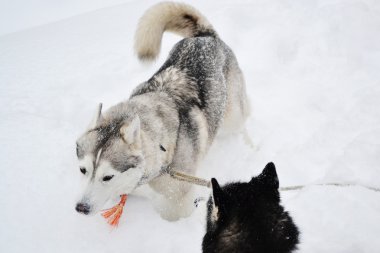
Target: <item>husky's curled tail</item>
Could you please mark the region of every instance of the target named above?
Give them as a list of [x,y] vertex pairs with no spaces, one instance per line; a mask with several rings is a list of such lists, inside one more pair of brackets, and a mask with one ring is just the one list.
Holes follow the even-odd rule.
[[162,36],[165,31],[169,31],[180,35],[186,38],[206,35],[211,36],[215,36],[217,35],[213,27],[203,15],[197,10],[191,6],[183,3],[167,2],[162,2],[148,9],[140,19],[135,36],[135,43],[134,48],[140,60],[154,60],[158,55],[160,51]]

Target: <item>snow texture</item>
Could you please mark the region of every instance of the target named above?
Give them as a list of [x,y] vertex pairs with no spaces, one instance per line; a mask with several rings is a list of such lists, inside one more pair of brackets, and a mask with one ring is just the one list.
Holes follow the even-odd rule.
[[[19,0],[14,2],[8,1],[1,10],[0,63],[0,159],[1,163],[0,192],[0,252],[200,252],[202,239],[205,229],[205,207],[202,203],[189,218],[174,222],[163,221],[145,198],[130,196],[118,228],[112,231],[100,215],[86,217],[75,212],[74,206],[79,194],[81,177],[75,155],[75,140],[86,128],[99,102],[103,102],[105,109],[127,98],[134,87],[151,76],[163,62],[169,51],[179,37],[165,33],[160,60],[148,66],[140,64],[133,52],[133,36],[138,19],[154,1],[82,1],[80,8],[70,6],[71,1],[50,13],[53,2],[34,0],[35,5]],[[281,186],[330,182],[352,183],[380,188],[380,0],[255,0],[249,1],[188,1],[209,19],[221,37],[234,51],[245,75],[253,113],[246,125],[254,145],[253,149],[246,145],[242,136],[217,138],[197,174],[204,178],[216,177],[220,183],[236,180],[249,180],[251,176],[258,174],[269,160],[276,163]],[[302,190],[282,193],[283,204],[290,212],[302,232],[299,252],[380,252],[380,193],[361,187],[308,186]],[[208,190],[197,187],[200,196],[208,196]],[[43,23],[47,24],[27,29],[23,29]]]

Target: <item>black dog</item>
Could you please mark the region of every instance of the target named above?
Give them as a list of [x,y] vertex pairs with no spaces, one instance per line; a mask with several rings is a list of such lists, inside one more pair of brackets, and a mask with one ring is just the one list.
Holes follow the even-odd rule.
[[207,232],[203,239],[203,253],[230,253],[234,252],[245,253],[249,252],[254,253],[286,253],[294,251],[299,241],[299,233],[298,229],[289,215],[280,204],[279,183],[274,163],[268,163],[260,175],[252,178],[251,182],[245,183],[233,183],[220,187],[216,179],[212,178],[213,196],[208,200]]

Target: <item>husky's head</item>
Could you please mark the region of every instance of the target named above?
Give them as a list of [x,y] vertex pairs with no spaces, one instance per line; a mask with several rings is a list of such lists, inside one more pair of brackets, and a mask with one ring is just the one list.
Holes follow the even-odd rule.
[[208,203],[208,209],[207,232],[203,239],[202,247],[204,252],[293,252],[299,241],[299,230],[288,213],[284,209],[280,204],[279,183],[274,163],[268,163],[260,175],[253,177],[248,183],[233,183],[220,187],[216,180],[212,179],[213,192]]
[[278,205],[280,200],[278,191],[279,183],[274,163],[268,163],[260,175],[252,178],[250,182],[246,183],[233,183],[220,187],[216,179],[215,178],[211,179],[213,192],[208,202],[207,229],[208,232],[215,230],[218,227],[229,226],[226,224],[237,218],[249,217],[255,209],[257,212],[262,207],[269,204]]
[[101,106],[100,104],[96,114],[89,128],[77,141],[77,155],[79,162],[79,166],[78,171],[87,183],[83,194],[76,206],[77,211],[84,214],[93,214],[100,210],[109,198],[123,194],[128,194],[136,188],[143,177],[145,164],[141,146],[140,131],[140,121],[138,115],[126,117],[124,116],[117,120],[108,120],[101,117]]

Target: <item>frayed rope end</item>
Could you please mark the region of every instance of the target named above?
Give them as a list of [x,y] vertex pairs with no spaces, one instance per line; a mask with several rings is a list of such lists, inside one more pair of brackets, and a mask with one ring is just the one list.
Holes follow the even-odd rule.
[[123,212],[123,209],[125,205],[127,199],[127,195],[126,194],[122,194],[124,195],[121,195],[121,199],[119,203],[113,207],[109,209],[104,210],[104,211],[102,214],[102,216],[106,219],[108,219],[107,223],[114,227],[117,227],[119,223],[120,218]]

